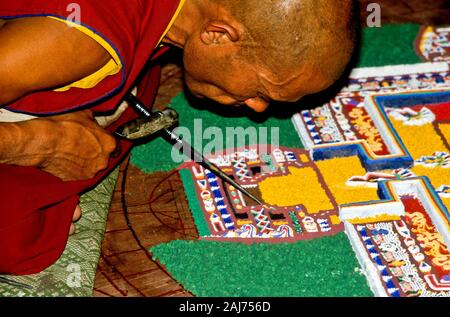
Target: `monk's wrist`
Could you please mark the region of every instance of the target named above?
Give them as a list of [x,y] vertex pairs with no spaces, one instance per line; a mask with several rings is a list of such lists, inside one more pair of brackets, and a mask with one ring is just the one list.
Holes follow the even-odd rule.
[[4,164],[26,166],[39,166],[44,163],[49,156],[53,153],[57,137],[56,125],[50,121],[43,119],[35,119],[30,121],[15,123],[0,123],[0,163]]

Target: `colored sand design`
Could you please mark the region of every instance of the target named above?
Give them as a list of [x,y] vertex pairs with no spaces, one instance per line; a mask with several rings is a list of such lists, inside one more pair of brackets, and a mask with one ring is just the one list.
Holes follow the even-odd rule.
[[441,61],[450,62],[450,27],[438,27],[428,26],[422,28],[416,42],[416,51],[424,60],[429,61],[433,61],[437,62]]
[[[375,155],[365,138],[362,142],[354,133],[351,140],[340,138],[324,145],[309,141],[317,134],[307,121],[294,117],[294,122],[301,138],[312,151],[313,161],[307,158],[309,152],[290,148],[272,148],[268,154],[257,152],[261,145],[214,155],[209,158],[243,186],[253,191],[264,200],[267,206],[256,206],[232,187],[224,185],[214,174],[193,163],[184,165],[196,181],[195,187],[186,187],[187,192],[195,190],[199,204],[194,205],[202,210],[194,211],[198,222],[203,222],[201,238],[220,240],[224,238],[251,241],[273,238],[278,242],[316,238],[318,236],[334,234],[342,229],[337,214],[340,205],[368,201],[378,201],[376,182],[387,179],[408,178],[415,176],[414,169],[410,170],[411,165],[421,166],[420,161],[426,159],[415,155],[429,153],[443,153],[434,160],[449,161],[444,167],[450,167],[450,156],[445,148],[445,136],[433,128],[434,121],[448,117],[448,103],[426,105],[426,108],[416,105],[413,97],[428,97],[434,100],[450,100],[450,90],[441,89],[434,91],[420,91],[404,93],[368,95],[362,103],[359,95],[353,100],[354,95],[343,92],[347,97],[345,103],[335,101],[322,117],[324,106],[306,111],[314,117],[322,116],[312,125],[328,132],[339,124],[344,135],[348,137],[356,124],[360,130],[364,123],[384,142],[382,146],[390,151]],[[348,120],[343,109],[350,104],[350,113],[357,109],[369,109],[359,113],[364,116],[363,123],[358,120]],[[406,146],[395,128],[397,124],[399,130],[412,130],[411,134],[405,133]],[[419,129],[426,129],[427,142],[420,141],[422,137],[414,132]],[[441,69],[444,65],[419,65],[418,69]],[[377,167],[391,169],[382,173],[366,173]],[[410,107],[397,108],[390,104],[392,99],[403,106],[410,102]],[[387,108],[390,118],[382,104],[391,105]],[[419,113],[425,109],[425,116]],[[355,178],[363,179],[358,183]],[[374,186],[368,186],[372,182]]]
[[[433,115],[433,119],[416,123],[415,125],[411,125],[404,121],[400,120],[393,115],[394,108],[388,109],[390,120],[398,134],[408,149],[415,162],[413,167],[410,168],[411,175],[424,176],[428,177],[436,190],[447,186],[450,182],[450,157],[448,153],[450,153],[450,136],[448,127],[446,122],[450,119],[450,101],[438,104],[420,105],[414,105],[403,109],[408,109],[412,112],[417,112],[425,108]],[[448,196],[444,193],[440,196],[447,208],[450,208],[450,201]],[[450,92],[443,91],[441,94],[446,97]]]
[[[333,209],[333,205],[331,203],[319,181],[316,171],[312,167],[300,168],[293,167],[288,169],[290,174],[279,178],[272,178],[262,181],[259,186],[262,196],[263,201],[270,205],[279,206],[294,206],[304,203],[304,206],[310,213],[315,214],[321,211]],[[315,197],[314,201],[311,197]]]
[[[200,234],[204,238],[215,240],[232,239],[237,241],[243,239],[247,242],[274,238],[278,241],[289,241],[316,238],[323,235],[331,235],[343,229],[337,217],[338,211],[337,205],[327,188],[319,171],[315,165],[308,157],[307,152],[300,149],[280,148],[271,149],[270,154],[260,153],[258,147],[250,147],[231,153],[223,153],[210,156],[210,160],[218,165],[241,185],[263,199],[267,205],[259,206],[230,185],[225,184],[213,174],[196,163],[183,164],[182,176],[185,183],[193,187],[185,187],[188,193],[195,189],[195,195],[189,195],[190,203]],[[186,183],[186,179],[192,179],[193,182]]]
[[355,175],[363,175],[366,171],[363,167],[359,158],[355,156],[350,157],[338,158],[335,159],[320,161],[315,162],[315,163],[323,176],[324,180],[336,201],[340,205],[355,202],[363,201],[378,200],[377,189],[375,188],[364,188],[353,186],[348,186],[346,183],[348,179]]
[[[365,75],[358,74],[350,79],[350,83],[337,98],[337,102],[330,104],[328,110],[333,111],[346,104],[356,107],[375,101],[370,106],[379,106],[385,126],[376,125],[378,118],[372,122],[378,133],[372,140],[379,141],[378,135],[383,136],[381,150],[368,146],[367,150],[383,155],[389,147],[394,148],[405,159],[396,165],[390,164],[375,166],[373,174],[368,174],[368,164],[361,157],[364,152],[346,153],[337,159],[335,155],[320,158],[328,160],[314,162],[316,166],[323,164],[322,175],[328,169],[328,176],[324,177],[328,190],[339,205],[349,203],[373,200],[368,205],[364,203],[353,204],[355,208],[370,206],[376,206],[374,216],[368,219],[383,222],[396,221],[401,213],[386,217],[386,211],[379,208],[390,204],[397,208],[402,204],[398,202],[381,202],[377,194],[377,186],[380,181],[388,179],[400,180],[416,176],[407,168],[414,163],[416,152],[403,144],[403,136],[398,136],[391,122],[394,118],[383,113],[384,109],[390,108],[414,107],[425,103],[436,104],[446,101],[432,93],[426,92],[412,96],[401,96],[403,90],[442,88],[448,87],[450,82],[448,65],[440,65],[423,65],[401,66],[391,69],[369,69]],[[267,292],[260,292],[267,285],[260,282],[259,276],[248,274],[243,279],[224,278],[223,270],[233,276],[244,267],[273,267],[291,273],[290,266],[303,267],[301,263],[305,258],[314,259],[316,255],[322,253],[317,251],[337,237],[342,237],[341,233],[331,237],[286,244],[270,244],[263,243],[248,245],[201,241],[196,243],[186,242],[174,242],[151,249],[155,255],[187,289],[197,295],[210,296],[220,296],[226,288],[226,295],[242,296],[250,289],[249,296],[279,296],[277,286],[267,287]],[[364,48],[359,65],[370,66],[397,64],[400,55],[404,63],[418,62],[417,56],[411,54],[411,38],[416,35],[419,26],[387,26],[379,30],[373,29],[364,31]],[[361,290],[367,290],[367,285],[354,275],[335,284],[333,280],[320,278],[312,273],[302,270],[297,272],[302,281],[300,290],[286,281],[286,291],[293,296],[328,296],[322,292],[314,292],[318,285],[326,285],[334,296],[342,296],[342,292],[334,287],[339,284],[341,290],[348,289],[351,294],[356,296],[361,295]],[[182,170],[181,174],[187,191],[187,195],[201,235],[209,235],[211,228],[205,220],[198,197],[192,190],[193,186],[192,176],[190,170]],[[284,257],[281,248],[288,247],[300,247],[315,246],[301,258]],[[313,271],[322,272],[328,276],[333,275],[333,268],[329,265],[328,259],[317,259]],[[398,92],[400,96],[396,99],[368,100],[370,94]],[[296,212],[287,212],[290,223],[295,230],[302,229],[302,224],[299,220]],[[354,257],[344,253],[327,253],[338,263],[344,259],[354,264]],[[443,197],[450,196],[450,186],[444,186],[436,191]],[[393,131],[394,137],[386,141],[385,127],[389,128]],[[435,156],[432,162],[441,161],[444,156],[431,152],[428,156]],[[360,175],[359,180],[366,178],[367,182],[348,181],[353,175]],[[405,291],[404,295],[412,295],[404,284],[405,290],[398,284],[394,284],[398,290]],[[336,225],[341,222],[337,216],[331,215],[329,221]],[[282,136],[292,128],[285,123],[281,128]],[[351,127],[352,132],[359,137],[364,136],[356,127]],[[228,258],[229,250],[238,252],[239,256]],[[279,259],[291,259],[275,266],[271,265]],[[438,121],[437,126],[446,130],[446,122]],[[255,255],[256,250],[264,249],[264,257]],[[447,282],[441,278],[429,282],[437,284]],[[286,146],[295,146],[292,139],[287,143],[280,142]],[[413,119],[422,118],[422,113],[407,119]],[[336,249],[345,249],[344,245],[336,244]],[[386,171],[375,171],[383,165]],[[318,280],[309,280],[308,276],[314,276]],[[355,289],[353,283],[361,283]],[[338,175],[337,180],[333,180],[334,174]],[[203,265],[207,271],[199,270]],[[381,45],[371,45],[378,41]],[[373,130],[373,125],[366,130]],[[419,295],[430,295],[425,292]],[[211,275],[211,279],[204,278]],[[399,30],[405,31],[402,35]],[[423,160],[428,163],[428,158]]]
[[[344,220],[346,231],[362,267],[364,267],[372,290],[378,296],[405,297],[435,297],[450,296],[450,257],[444,238],[437,228],[439,227],[441,232],[448,232],[448,218],[443,222],[440,213],[439,206],[431,207],[426,197],[427,191],[432,190],[427,183],[419,179],[407,181],[395,181],[395,186],[390,186],[386,183],[385,190],[396,195],[404,210],[403,216],[397,219],[381,219],[375,220],[370,216],[355,223],[350,219]],[[347,218],[350,210],[341,210],[341,217]],[[376,214],[368,204],[366,211],[369,215]],[[388,213],[392,213],[397,208],[393,207]]]
[[[213,187],[195,188],[199,191],[210,189],[214,195],[205,198],[204,193],[197,195],[203,213],[194,213],[204,217],[208,234],[202,238],[220,240],[224,239],[249,242],[270,238],[275,242],[309,239],[338,232],[342,228],[336,214],[339,209],[349,237],[374,293],[379,296],[450,296],[448,269],[450,263],[446,241],[450,241],[449,213],[429,181],[424,177],[428,195],[420,194],[421,202],[412,206],[406,203],[405,193],[400,199],[394,200],[384,194],[381,186],[387,182],[407,183],[415,179],[416,168],[425,168],[424,175],[433,175],[437,169],[442,169],[440,176],[450,170],[450,151],[445,133],[438,129],[449,116],[450,90],[440,89],[433,91],[427,90],[393,94],[379,94],[374,97],[368,95],[359,107],[372,107],[371,113],[382,113],[382,116],[366,116],[364,120],[379,128],[378,135],[391,135],[407,160],[396,161],[398,157],[389,157],[385,166],[402,169],[375,172],[370,175],[378,186],[360,186],[364,183],[349,182],[358,168],[363,176],[372,162],[365,161],[360,152],[353,153],[360,155],[345,157],[352,153],[344,153],[343,157],[324,157],[319,161],[305,160],[306,151],[292,148],[272,148],[269,156],[260,155],[255,149],[238,150],[228,157],[223,153],[210,158],[226,170],[245,187],[256,189],[269,206],[246,206],[242,201],[230,199],[230,194],[221,194],[227,190],[215,176],[193,164],[186,166],[198,182],[209,183]],[[410,213],[416,218],[422,204],[439,206],[439,212],[422,208],[422,221],[429,220],[422,227],[422,236],[397,232],[399,226],[412,225],[407,231],[416,234]],[[424,96],[443,103],[416,104]],[[334,153],[341,147],[346,147],[346,141],[331,143]],[[383,244],[378,250],[375,243],[385,239],[396,246]],[[208,210],[207,200],[220,211],[213,218],[214,208]],[[398,233],[407,240],[406,249],[402,249]],[[240,214],[227,212],[228,207],[234,205],[234,209],[241,209]],[[371,240],[370,230],[378,232],[376,240]],[[328,208],[327,199],[334,209],[326,212],[320,208]],[[406,257],[409,251],[417,263]],[[312,218],[317,209],[321,218]],[[387,159],[381,155],[374,162]],[[394,107],[392,100],[403,107]],[[407,190],[406,194],[420,195]],[[422,140],[424,133],[428,136],[426,141]],[[367,203],[363,202],[365,197],[370,197]],[[321,121],[321,128],[327,125]],[[422,156],[431,151],[432,155]],[[390,105],[385,110],[382,105]],[[420,247],[426,251],[419,253]],[[301,198],[303,203],[298,205]]]
[[[383,102],[393,112],[397,112],[397,117],[404,117],[407,121],[406,126],[413,126],[419,122],[433,121],[433,114],[427,107],[413,117],[410,108],[410,113],[399,113],[406,110],[402,106],[416,106],[421,99],[431,104],[444,99],[440,94],[425,90],[439,88],[444,89],[450,87],[450,76],[448,64],[439,64],[423,64],[377,68],[356,69],[352,72],[349,84],[330,102],[320,107],[303,111],[293,116],[293,122],[305,147],[312,152],[314,160],[321,160],[358,154],[365,168],[369,171],[407,167],[413,164],[411,156],[388,117]],[[404,92],[419,88],[422,89],[415,94],[404,95]],[[386,94],[398,93],[398,96],[382,97]],[[441,109],[440,113],[445,119],[446,111]]]

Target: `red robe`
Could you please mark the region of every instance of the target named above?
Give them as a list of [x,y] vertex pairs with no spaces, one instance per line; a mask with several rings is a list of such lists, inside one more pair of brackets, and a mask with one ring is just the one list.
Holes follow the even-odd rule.
[[[153,102],[159,82],[160,70],[153,60],[167,49],[158,47],[159,42],[179,6],[179,0],[110,0],[106,1],[84,0],[76,0],[81,9],[81,24],[97,33],[110,44],[119,56],[123,66],[119,73],[105,78],[92,89],[72,88],[64,92],[48,91],[34,93],[5,107],[11,111],[38,115],[69,112],[77,109],[90,108],[96,113],[116,109],[124,95],[136,82],[139,75],[144,75],[139,85],[139,97],[149,104]],[[131,142],[121,141],[122,154],[110,161],[108,169],[93,179],[84,181],[64,182],[49,174],[34,168],[0,165],[0,272],[20,275],[40,272],[58,260],[65,248],[74,210],[79,202],[79,196],[94,187],[112,171],[126,155],[131,147]],[[37,16],[51,16],[65,19],[70,13],[66,10],[73,0],[22,0],[16,1],[0,0],[0,19]],[[114,125],[108,128],[112,131],[122,124],[136,117],[132,110],[128,109]]]

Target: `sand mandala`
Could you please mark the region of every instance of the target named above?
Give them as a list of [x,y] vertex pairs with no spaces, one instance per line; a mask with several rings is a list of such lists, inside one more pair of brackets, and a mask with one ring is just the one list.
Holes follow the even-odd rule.
[[191,162],[182,166],[182,175],[193,180],[193,187],[185,189],[195,192],[196,203],[191,205],[201,237],[207,240],[254,243],[259,242],[281,243],[312,239],[345,231],[374,295],[380,296],[450,296],[450,230],[448,209],[450,205],[450,76],[448,63],[426,63],[416,65],[358,69],[353,72],[348,86],[329,103],[317,108],[303,111],[295,115],[292,120],[305,149],[263,146],[259,145],[217,153],[209,157],[238,182],[264,201],[265,205],[257,205],[234,188],[224,183],[209,171]]

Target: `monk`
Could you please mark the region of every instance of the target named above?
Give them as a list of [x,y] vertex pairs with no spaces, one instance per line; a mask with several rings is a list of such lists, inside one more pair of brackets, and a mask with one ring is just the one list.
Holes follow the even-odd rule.
[[[80,217],[79,196],[99,183],[129,153],[131,143],[113,138],[112,132],[126,122],[136,118],[137,114],[122,101],[126,93],[133,91],[148,105],[152,104],[159,82],[158,58],[171,47],[183,48],[186,85],[194,95],[232,106],[247,106],[258,112],[265,111],[272,101],[295,102],[304,96],[325,90],[341,76],[349,61],[355,46],[356,26],[353,1],[349,0],[163,0],[102,1],[77,0],[74,8],[73,0],[19,1],[0,0],[0,274],[28,274],[40,272],[55,262],[64,250],[69,234],[74,232],[73,222]],[[79,22],[72,17],[79,10]]]

